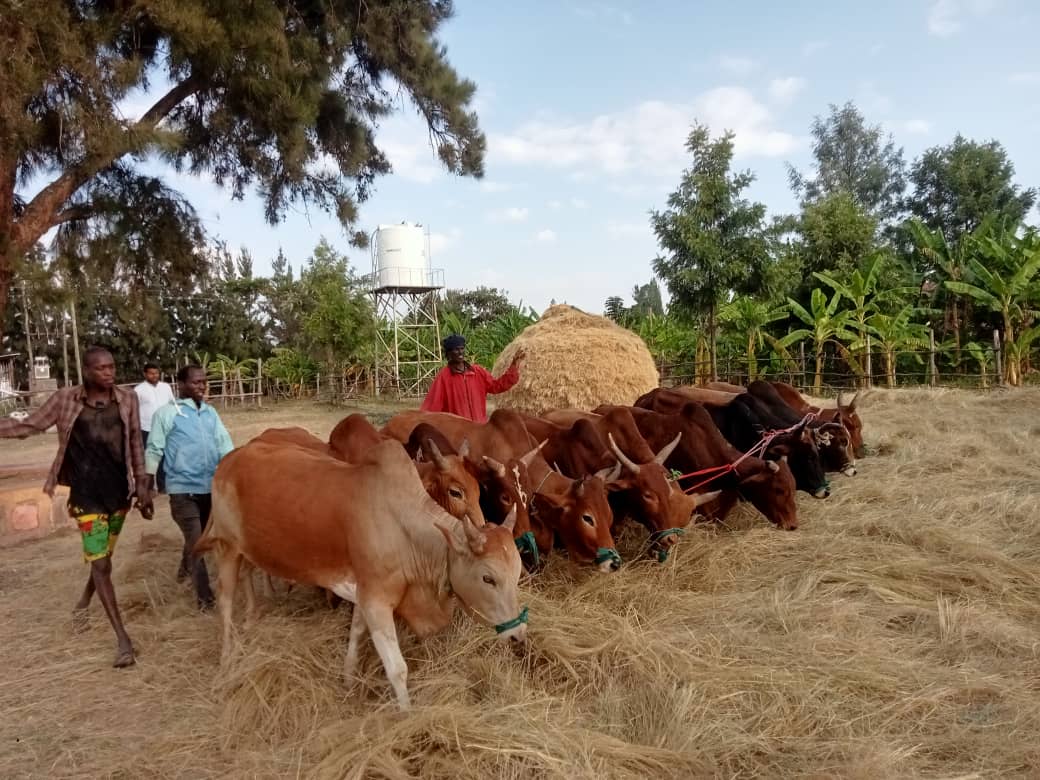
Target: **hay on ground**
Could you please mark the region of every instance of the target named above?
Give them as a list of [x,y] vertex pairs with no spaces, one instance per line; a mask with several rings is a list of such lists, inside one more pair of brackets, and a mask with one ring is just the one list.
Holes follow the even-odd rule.
[[590,410],[602,404],[630,405],[640,396],[658,385],[659,375],[650,352],[640,337],[601,316],[588,314],[568,305],[557,305],[549,308],[538,322],[528,327],[501,353],[493,368],[496,375],[506,370],[518,348],[522,347],[526,353],[519,382],[507,393],[497,396],[495,405],[537,414],[554,409],[571,408]]
[[[824,502],[799,494],[800,530],[782,533],[742,506],[724,528],[692,528],[663,565],[635,557],[647,534],[628,528],[617,542],[627,565],[610,577],[572,567],[555,555],[544,572],[520,585],[530,610],[530,647],[523,658],[494,641],[493,632],[460,615],[449,629],[423,642],[401,631],[415,710],[401,714],[371,644],[365,645],[359,686],[348,690],[340,677],[350,609],[328,610],[321,597],[305,587],[260,600],[264,613],[253,627],[238,626],[239,644],[227,669],[220,669],[219,619],[196,612],[189,587],[174,580],[182,543],[163,500],[152,524],[132,514],[115,556],[115,584],[128,629],[141,653],[136,669],[111,670],[114,640],[97,603],[87,633],[72,634],[69,610],[86,580],[74,533],[0,551],[0,610],[5,660],[0,672],[0,777],[476,778],[806,777],[1034,777],[1040,762],[1040,643],[1040,450],[1040,389],[987,393],[927,390],[875,391],[862,402],[867,444],[877,455],[861,460],[857,477],[835,476],[834,494]],[[300,404],[258,414],[231,411],[224,416],[236,441],[243,442],[266,427],[299,423],[325,435],[346,411]],[[51,449],[53,436],[7,446]]]

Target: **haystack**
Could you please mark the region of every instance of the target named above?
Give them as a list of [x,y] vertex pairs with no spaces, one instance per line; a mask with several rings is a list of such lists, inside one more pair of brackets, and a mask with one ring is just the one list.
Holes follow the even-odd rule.
[[496,375],[506,370],[518,348],[526,351],[519,382],[507,393],[495,397],[496,406],[513,408],[534,414],[560,408],[576,408],[590,410],[602,404],[630,405],[641,395],[658,386],[659,376],[650,352],[639,336],[604,317],[588,314],[568,305],[556,305],[549,308],[538,322],[528,327],[503,350],[493,368]]

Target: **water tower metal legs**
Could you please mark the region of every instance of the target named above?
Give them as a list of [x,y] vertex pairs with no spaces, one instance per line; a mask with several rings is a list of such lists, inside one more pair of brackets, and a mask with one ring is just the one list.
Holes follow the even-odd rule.
[[382,289],[373,292],[377,322],[381,324],[377,331],[374,379],[375,394],[417,398],[425,395],[436,373],[443,365],[435,290],[405,291],[394,289]]

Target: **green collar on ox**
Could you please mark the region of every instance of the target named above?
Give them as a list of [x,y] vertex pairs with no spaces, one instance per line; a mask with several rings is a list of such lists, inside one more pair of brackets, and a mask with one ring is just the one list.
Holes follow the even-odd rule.
[[528,622],[528,607],[525,605],[520,611],[519,615],[517,617],[505,622],[494,626],[496,633],[500,634],[510,630]]

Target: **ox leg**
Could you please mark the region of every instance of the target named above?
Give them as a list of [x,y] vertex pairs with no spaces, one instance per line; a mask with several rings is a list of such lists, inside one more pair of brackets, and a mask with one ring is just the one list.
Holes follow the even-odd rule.
[[410,709],[410,700],[407,688],[407,666],[400,649],[392,610],[384,605],[367,605],[362,608],[359,603],[355,608],[360,608],[363,613],[365,622],[371,633],[372,641],[380,658],[388,678],[395,692],[400,708],[404,710]]
[[245,576],[246,627],[253,626],[257,618],[257,611],[256,592],[254,579],[256,570],[248,566]]
[[233,625],[232,618],[234,598],[237,585],[241,559],[241,555],[236,551],[225,546],[221,551],[218,563],[218,590],[217,601],[223,627],[222,654],[221,662],[226,663],[230,656],[231,647],[233,638]]
[[360,651],[360,645],[366,635],[367,627],[362,610],[355,604],[352,609],[352,619],[349,634],[349,638],[344,665],[344,676],[348,684],[352,686],[357,671]]

